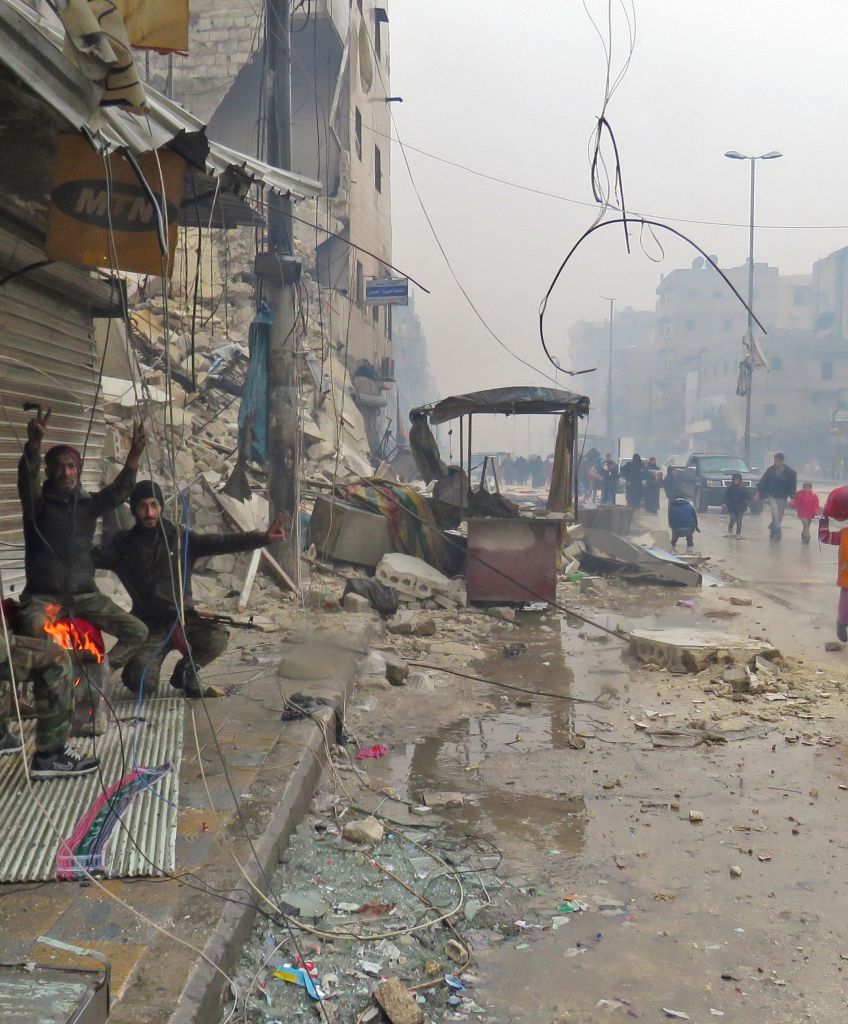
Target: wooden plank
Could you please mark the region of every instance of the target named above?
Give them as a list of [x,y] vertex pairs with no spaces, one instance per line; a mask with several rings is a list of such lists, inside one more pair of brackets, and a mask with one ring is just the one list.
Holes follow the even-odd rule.
[[237,607],[240,613],[245,612],[253,586],[260,561],[261,555],[261,549],[255,549],[252,553],[241,593],[240,594]]

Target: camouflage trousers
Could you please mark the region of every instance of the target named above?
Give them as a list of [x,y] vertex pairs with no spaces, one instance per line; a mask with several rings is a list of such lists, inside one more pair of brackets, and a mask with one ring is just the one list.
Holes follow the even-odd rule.
[[[73,697],[73,669],[68,653],[47,639],[12,636],[12,664],[18,685],[28,681],[32,681],[36,720],[35,746],[39,753],[64,747],[69,734]],[[0,650],[0,727],[7,727],[10,719],[14,721],[16,717],[12,689],[12,675],[6,650],[4,645]]]
[[122,609],[109,598],[99,592],[72,595],[67,606],[60,599],[47,595],[23,593],[20,604],[20,632],[31,637],[42,637],[49,606],[54,606],[56,617],[60,618],[70,614],[86,621],[108,635],[116,637],[117,642],[109,653],[109,663],[113,670],[122,667],[145,641],[149,629],[138,619]]

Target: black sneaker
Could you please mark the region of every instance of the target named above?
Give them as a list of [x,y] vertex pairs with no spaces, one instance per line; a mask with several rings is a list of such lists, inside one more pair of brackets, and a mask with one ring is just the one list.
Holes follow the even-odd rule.
[[182,691],[186,699],[201,699],[203,695],[195,670],[186,657],[178,662],[173,671],[170,681],[171,686]]
[[15,754],[19,754],[23,748],[21,740],[4,725],[0,733],[0,756]]
[[88,774],[98,769],[99,761],[95,758],[81,755],[67,747],[62,749],[46,752],[36,752],[31,763],[30,774],[31,779],[40,779],[74,777]]

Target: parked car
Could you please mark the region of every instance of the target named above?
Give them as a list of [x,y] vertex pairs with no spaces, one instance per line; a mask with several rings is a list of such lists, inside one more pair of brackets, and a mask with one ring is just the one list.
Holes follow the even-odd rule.
[[[749,488],[753,495],[759,480],[759,475],[747,465],[744,459],[736,456],[696,453],[690,456],[685,467],[676,468],[675,472],[680,492],[683,496],[691,500],[699,512],[706,512],[709,506],[721,506],[725,488],[730,484],[734,474],[741,474],[743,487]],[[758,515],[762,512],[763,502],[759,498],[750,502],[750,511]]]

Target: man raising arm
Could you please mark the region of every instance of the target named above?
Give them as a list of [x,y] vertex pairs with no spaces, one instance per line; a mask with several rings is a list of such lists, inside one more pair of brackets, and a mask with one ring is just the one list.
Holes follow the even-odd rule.
[[[157,691],[162,662],[171,650],[178,650],[183,656],[172,673],[170,684],[191,699],[202,696],[195,669],[209,664],[226,650],[228,633],[221,625],[202,618],[194,609],[191,593],[191,575],[195,560],[220,554],[249,551],[286,538],[279,518],[275,519],[268,530],[238,534],[201,534],[176,525],[162,515],[164,504],[161,488],[155,482],[147,480],[137,483],[130,497],[130,506],[136,522],[131,530],[120,531],[93,553],[98,568],[110,569],[116,573],[132,599],[132,611],[149,629],[148,639],[126,666],[121,677],[130,692],[153,696]],[[180,623],[184,609],[184,626]]]

